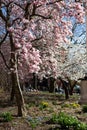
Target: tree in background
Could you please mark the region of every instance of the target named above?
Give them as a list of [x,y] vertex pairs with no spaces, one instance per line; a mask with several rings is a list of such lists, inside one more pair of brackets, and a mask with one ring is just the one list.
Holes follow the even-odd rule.
[[68,46],[69,52],[67,57],[67,61],[65,65],[64,65],[62,69],[63,71],[63,77],[64,75],[67,80],[68,80],[69,84],[70,93],[72,96],[73,89],[77,83],[78,84],[80,85],[79,81],[77,80],[84,77],[87,70],[87,64],[86,60],[87,62],[86,49],[86,44],[72,44]]
[[64,68],[66,69],[64,69],[65,73],[67,73],[68,76],[73,80],[78,80],[80,78],[84,77],[84,75],[87,69],[86,56],[86,44],[73,44],[69,45],[69,51],[67,59],[67,63]]

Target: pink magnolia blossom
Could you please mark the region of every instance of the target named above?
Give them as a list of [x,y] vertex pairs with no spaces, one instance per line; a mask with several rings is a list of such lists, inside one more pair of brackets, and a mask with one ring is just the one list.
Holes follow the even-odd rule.
[[7,40],[9,44],[10,42],[9,46],[11,45],[9,37],[9,33],[10,34],[12,35],[12,39],[15,47],[15,53],[17,53],[18,57],[18,67],[20,78],[24,79],[26,75],[29,75],[29,73],[37,73],[43,77],[42,75],[46,75],[47,74],[49,75],[56,76],[60,73],[61,65],[64,61],[66,53],[65,55],[65,50],[63,50],[64,54],[61,54],[63,47],[64,46],[60,47],[65,43],[69,43],[69,37],[73,35],[72,32],[72,21],[70,21],[70,18],[73,17],[77,20],[76,21],[80,23],[84,23],[84,15],[85,15],[83,6],[81,6],[81,3],[78,3],[72,2],[68,0],[67,2],[63,1],[49,0],[29,0],[31,1],[23,0],[1,0],[0,6],[2,9],[4,5],[7,10],[8,7],[8,12],[6,12],[6,14],[3,18],[0,14],[0,25],[5,31],[3,31],[3,36],[6,30],[7,31],[8,31],[7,39],[4,40]]

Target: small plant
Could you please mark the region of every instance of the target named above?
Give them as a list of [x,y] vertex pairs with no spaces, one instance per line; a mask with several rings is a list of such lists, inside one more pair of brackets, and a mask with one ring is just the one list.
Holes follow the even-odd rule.
[[53,101],[52,103],[53,105],[57,105],[59,104],[55,101]]
[[32,129],[36,128],[41,122],[44,118],[43,117],[31,118],[33,117],[29,117],[27,118],[29,122],[31,127],[32,127]]
[[34,119],[33,119],[29,121],[32,128],[33,129],[34,127],[35,129],[38,124],[39,124],[38,120]]
[[47,107],[47,111],[50,113],[53,113],[54,112],[53,108],[49,107],[48,109]]
[[60,128],[63,130],[71,130],[69,129],[76,130],[87,130],[87,125],[82,123],[76,118],[72,116],[66,114],[62,112],[60,112],[60,113],[56,115],[56,114],[53,115],[51,119],[51,123],[54,123],[60,125]]
[[0,115],[1,119],[2,117],[4,121],[8,122],[12,120],[12,116],[11,113],[7,112],[3,112],[5,113],[1,113]]
[[77,108],[81,106],[77,103],[66,103],[68,104],[64,104],[60,107],[66,107],[73,108]]
[[84,113],[87,113],[87,105],[83,105],[82,110]]
[[39,107],[41,110],[47,108],[49,106],[48,102],[42,101],[39,106]]
[[87,130],[87,125],[84,123],[80,123],[79,125],[78,123],[78,128],[74,130]]
[[81,106],[77,103],[71,103],[71,105],[73,108],[77,108]]
[[33,103],[28,103],[30,104],[26,104],[26,108],[29,109],[31,107],[35,106],[35,104]]
[[66,107],[70,107],[70,104],[66,103],[68,104],[62,104],[61,106],[62,108]]

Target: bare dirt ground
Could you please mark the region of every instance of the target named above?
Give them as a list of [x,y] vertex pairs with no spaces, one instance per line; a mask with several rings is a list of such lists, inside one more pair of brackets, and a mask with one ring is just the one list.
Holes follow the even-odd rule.
[[[26,108],[28,112],[28,113],[27,117],[23,118],[19,117],[17,117],[17,108],[15,102],[13,103],[10,102],[10,97],[9,93],[7,93],[2,90],[0,90],[0,113],[8,112],[11,113],[13,118],[12,121],[6,122],[4,122],[1,118],[0,121],[0,130],[50,130],[50,129],[55,126],[52,124],[47,124],[46,121],[49,120],[52,115],[52,114],[57,113],[61,111],[76,117],[81,121],[85,123],[87,123],[87,114],[82,112],[82,106],[78,106],[80,107],[74,105],[70,107],[69,107],[65,104],[73,104],[78,103],[80,96],[76,94],[69,98],[69,100],[65,100],[64,95],[54,94],[52,94],[44,92],[30,92],[24,93],[25,102],[26,104]],[[42,102],[47,103],[47,107],[44,109],[41,105]]]

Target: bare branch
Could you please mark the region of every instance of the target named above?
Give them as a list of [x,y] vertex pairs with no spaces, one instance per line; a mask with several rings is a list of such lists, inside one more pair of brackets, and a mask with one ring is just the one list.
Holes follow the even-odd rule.
[[40,37],[35,39],[30,42],[34,42],[42,39],[43,37],[42,36]]
[[53,2],[48,2],[47,5],[53,4],[64,0],[56,0]]
[[70,64],[64,67],[64,69],[65,69],[73,65],[78,65],[78,63],[74,63]]
[[33,14],[35,15],[31,15],[31,17],[37,16],[42,18],[45,19],[52,19],[52,16],[51,15],[45,16],[38,14]]
[[6,62],[6,60],[2,51],[0,49],[0,53],[5,65],[9,70],[10,68]]
[[8,31],[7,31],[4,37],[0,42],[0,47],[2,45],[6,38],[8,34]]
[[14,2],[14,4],[18,6],[23,10],[25,9],[20,5],[18,3]]
[[16,22],[14,21],[21,20],[21,18],[17,18],[12,21],[12,25]]

